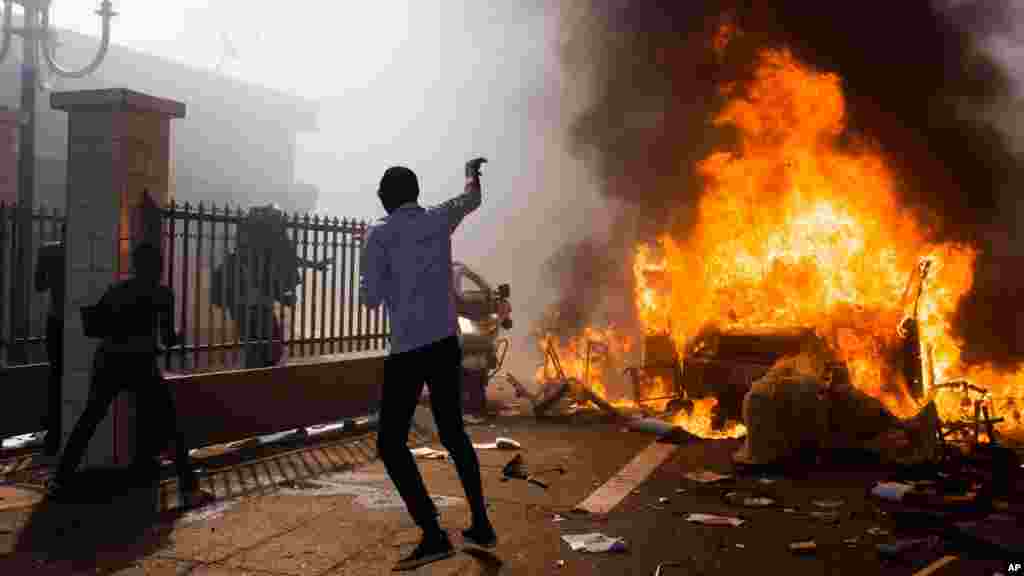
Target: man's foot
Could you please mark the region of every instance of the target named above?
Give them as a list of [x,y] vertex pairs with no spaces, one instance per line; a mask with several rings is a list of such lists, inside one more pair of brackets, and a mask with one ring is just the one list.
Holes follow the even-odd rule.
[[448,558],[453,556],[455,552],[450,542],[446,533],[442,532],[438,535],[432,536],[425,536],[413,552],[399,561],[394,567],[393,571],[406,571],[415,569],[424,565]]
[[462,531],[463,536],[466,542],[478,547],[490,549],[495,547],[497,543],[497,537],[493,527],[489,524],[475,523],[469,528]]
[[198,508],[214,502],[216,498],[214,494],[196,488],[192,490],[182,491],[181,498],[182,508],[188,510]]

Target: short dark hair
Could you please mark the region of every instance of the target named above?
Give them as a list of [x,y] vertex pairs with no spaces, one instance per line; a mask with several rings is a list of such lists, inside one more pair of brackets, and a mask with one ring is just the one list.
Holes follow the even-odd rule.
[[159,277],[162,271],[162,255],[158,246],[151,242],[142,242],[135,247],[131,255],[132,266],[136,275],[148,277]]
[[400,205],[418,200],[419,192],[418,178],[412,170],[404,166],[394,166],[387,169],[381,179],[378,194],[381,200],[387,207],[391,206],[396,208]]

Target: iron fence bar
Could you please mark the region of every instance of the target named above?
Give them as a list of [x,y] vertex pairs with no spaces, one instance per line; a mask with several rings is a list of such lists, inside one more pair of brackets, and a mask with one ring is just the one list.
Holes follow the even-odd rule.
[[[194,311],[193,318],[193,342],[198,344],[201,340],[201,296],[200,292],[201,286],[200,277],[202,270],[201,264],[203,253],[204,211],[204,203],[200,201],[197,208],[196,217],[196,236],[194,272],[192,276],[194,292],[193,307]],[[191,357],[192,361],[193,369],[201,369],[200,355],[194,352]]]
[[[170,210],[164,212],[164,217],[167,221],[168,225],[168,232],[164,240],[168,243],[167,251],[168,255],[166,265],[168,284],[173,290],[175,273],[176,239],[176,220],[173,208],[174,202],[172,201]],[[172,366],[172,347],[170,345],[165,353],[165,370],[170,370]],[[173,348],[183,344],[183,342],[176,342]],[[175,330],[176,334],[184,333]]]
[[[310,326],[309,337],[313,339],[313,344],[310,348],[310,355],[315,354],[316,346],[315,341],[318,330],[317,317],[317,299],[318,289],[317,270],[314,268],[305,268],[306,272],[310,279]],[[318,233],[312,230],[312,252],[310,261],[316,261],[316,256],[318,252]],[[307,225],[310,220],[308,212],[305,217]],[[313,216],[313,222],[316,222],[317,216]],[[321,331],[323,326],[320,326]]]
[[[311,332],[307,332],[308,299],[309,294],[308,287],[308,268],[302,266],[302,290],[303,294],[301,315],[300,320],[300,334],[301,332],[300,356],[305,356],[307,348],[305,342]],[[309,215],[307,214],[303,222],[302,231],[302,262],[308,261],[309,235]],[[310,318],[310,325],[312,322],[312,318]]]
[[235,324],[234,337],[232,341],[235,345],[234,361],[236,365],[241,365],[243,361],[244,350],[242,348],[243,334],[247,327],[247,319],[243,317],[247,312],[242,304],[241,287],[242,283],[241,274],[241,260],[243,256],[242,251],[244,247],[240,240],[242,216],[241,209],[236,207],[235,212],[234,256],[231,260],[230,265],[231,290],[232,298],[229,299],[231,303],[231,311]]
[[[358,280],[356,277],[356,271],[357,255],[354,250],[355,242],[355,232],[349,232],[348,237],[348,242],[345,249],[349,256],[349,265],[347,269],[349,289],[348,290],[347,306],[345,312],[347,319],[347,329],[345,336],[353,336],[355,333],[354,325],[355,313],[355,294],[358,284]],[[352,349],[352,345],[351,341],[346,341],[348,347],[346,351],[351,353]]]
[[[332,338],[338,335],[338,319],[336,315],[339,300],[337,290],[338,260],[338,249],[339,223],[336,216],[333,220],[333,226],[331,234],[330,280],[331,284],[331,309],[330,320],[331,330],[329,336]],[[329,352],[333,353],[336,349],[332,341]]]
[[[327,315],[327,304],[328,280],[326,268],[317,268],[315,273],[320,291],[320,338],[319,355],[324,355],[326,352],[326,337],[328,336]],[[328,234],[325,230],[322,234],[318,232],[318,252],[320,255],[318,262],[325,265],[329,263],[327,254],[328,250]]]
[[[189,264],[190,248],[189,225],[191,221],[191,208],[189,202],[186,202],[184,206],[185,210],[182,221],[182,274],[181,278],[182,306],[181,320],[182,324],[182,335],[187,336],[189,332],[188,315]],[[184,347],[181,348],[180,365],[181,369],[186,369],[186,352]]]
[[[212,294],[214,267],[217,240],[216,225],[211,218],[209,221],[210,237],[207,262],[205,267],[207,278],[205,291],[207,302],[207,342],[210,343],[214,342],[214,310]],[[206,357],[206,365],[208,368],[214,364],[214,358],[212,354],[208,353]],[[210,213],[215,216],[217,208],[216,203],[211,203]]]
[[[356,294],[358,315],[357,326],[357,335],[361,336],[365,335],[365,317],[366,309],[365,304],[362,300],[362,295],[361,291]],[[359,340],[359,344],[358,351],[363,351],[365,343],[361,340]],[[365,236],[361,235],[359,239],[359,249],[362,250],[362,242]],[[362,274],[361,268],[358,273]]]
[[[304,292],[304,284],[300,284],[293,292],[293,297],[288,306],[288,353],[289,357],[294,356],[296,337],[296,327],[297,323],[296,314],[296,307],[298,300],[300,287]],[[291,229],[291,244],[294,250],[297,250],[298,242],[298,232],[299,218],[298,214],[293,214],[290,219],[292,224]]]
[[[217,298],[221,305],[219,322],[220,336],[216,339],[219,344],[225,343],[227,334],[228,319],[228,286],[227,288],[229,253],[229,220],[225,218],[220,222],[221,238],[221,260],[216,269],[211,261],[211,282],[215,270],[219,270],[219,283],[216,287]],[[228,364],[228,355],[222,351],[218,357],[219,364],[225,368]],[[228,215],[229,206],[224,203],[223,212]],[[216,231],[218,227],[216,220],[212,225]],[[211,285],[211,300],[213,290]],[[211,312],[213,307],[211,301]]]

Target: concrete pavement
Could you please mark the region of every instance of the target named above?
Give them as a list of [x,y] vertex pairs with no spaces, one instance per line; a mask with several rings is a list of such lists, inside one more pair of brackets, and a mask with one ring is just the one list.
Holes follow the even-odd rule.
[[[502,435],[520,442],[528,472],[564,467],[568,473],[541,473],[548,490],[517,480],[501,481],[501,469],[517,451],[479,450],[486,493],[501,541],[493,553],[465,553],[423,568],[413,574],[524,575],[652,574],[658,562],[681,562],[663,574],[736,574],[762,571],[769,567],[791,574],[910,574],[935,558],[904,558],[905,563],[881,563],[873,545],[894,535],[869,536],[868,529],[896,530],[888,518],[876,515],[865,499],[866,488],[884,472],[866,463],[790,472],[768,484],[747,476],[725,485],[700,485],[685,479],[684,473],[707,468],[732,473],[729,456],[738,441],[693,442],[676,447],[670,457],[605,516],[584,516],[572,510],[652,444],[651,436],[626,431],[596,414],[547,420],[510,416],[468,428],[475,443],[487,443]],[[390,574],[393,563],[416,544],[418,534],[373,452],[373,435],[293,447],[261,458],[206,460],[205,486],[217,492],[217,503],[182,516],[171,497],[155,499],[149,491],[117,486],[116,476],[94,471],[92,481],[111,496],[80,504],[33,503],[31,474],[20,477],[27,483],[6,486],[10,506],[0,505],[0,574],[149,574],[315,576]],[[469,515],[454,467],[445,460],[420,460],[419,464],[456,546]],[[570,551],[561,535],[595,531],[626,539],[630,551],[623,554],[592,554]],[[761,510],[741,509],[722,500],[726,491],[746,491],[772,495],[779,505]],[[1004,563],[974,557],[934,574],[993,574]],[[714,513],[744,517],[742,527],[705,527],[685,521],[688,513]],[[814,500],[840,500],[839,521],[831,524],[809,519]],[[819,546],[817,553],[800,556],[788,551],[790,541],[814,538]],[[174,491],[172,480],[162,486],[164,495]],[[441,448],[436,439],[420,438],[434,448]]]

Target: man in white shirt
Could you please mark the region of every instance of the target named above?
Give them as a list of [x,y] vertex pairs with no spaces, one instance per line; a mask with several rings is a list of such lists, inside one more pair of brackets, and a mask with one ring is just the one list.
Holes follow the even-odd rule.
[[425,533],[418,547],[396,565],[395,570],[408,570],[455,554],[446,532],[439,526],[438,515],[407,444],[412,417],[426,382],[441,442],[454,460],[472,511],[472,525],[462,532],[467,542],[489,548],[496,546],[496,535],[488,517],[484,500],[478,459],[464,427],[462,400],[462,351],[458,338],[452,259],[451,237],[465,216],[480,206],[482,200],[479,171],[483,158],[467,163],[465,193],[435,207],[425,208],[418,205],[419,187],[415,172],[403,166],[390,167],[382,177],[378,195],[388,215],[369,228],[360,263],[362,303],[373,309],[383,303],[388,309],[391,329],[390,350],[383,384],[377,447],[383,463],[415,522]]

